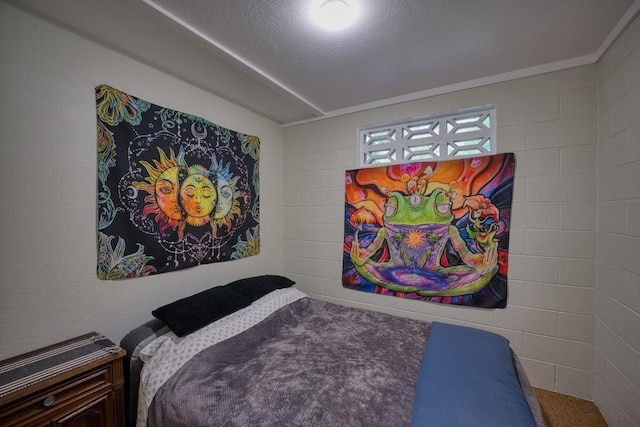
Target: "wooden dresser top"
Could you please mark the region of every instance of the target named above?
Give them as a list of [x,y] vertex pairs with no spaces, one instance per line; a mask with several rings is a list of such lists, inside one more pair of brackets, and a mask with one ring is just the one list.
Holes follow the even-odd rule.
[[122,357],[126,352],[107,338],[100,334],[93,332],[50,346],[8,359],[0,362],[0,403],[11,395],[17,394],[21,395],[20,391],[27,392],[27,390],[42,385],[52,378],[72,372],[78,374],[78,368],[85,367],[89,370],[100,363],[104,363],[105,358],[112,359]]

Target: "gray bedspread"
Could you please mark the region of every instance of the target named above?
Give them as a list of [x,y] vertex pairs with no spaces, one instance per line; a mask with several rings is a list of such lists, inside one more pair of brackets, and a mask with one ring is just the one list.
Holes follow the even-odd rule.
[[431,329],[429,323],[366,310],[355,309],[308,298],[304,298],[280,309],[252,328],[197,354],[158,390],[149,409],[148,426],[324,426],[407,426],[410,421],[415,385],[424,347]]

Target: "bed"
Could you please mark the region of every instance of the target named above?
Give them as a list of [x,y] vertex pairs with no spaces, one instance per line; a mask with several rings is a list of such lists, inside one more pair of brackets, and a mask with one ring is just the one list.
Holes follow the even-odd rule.
[[238,280],[168,304],[153,311],[153,318],[129,332],[120,343],[128,353],[125,366],[128,426],[366,426],[545,426],[541,411],[521,364],[505,338],[487,331],[444,323],[420,321],[313,299],[293,286],[294,282],[282,276],[266,275]]

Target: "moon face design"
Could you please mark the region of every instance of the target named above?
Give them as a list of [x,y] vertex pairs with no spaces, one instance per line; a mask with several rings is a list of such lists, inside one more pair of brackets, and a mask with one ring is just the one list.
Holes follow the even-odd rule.
[[206,139],[207,135],[207,131],[206,126],[205,126],[201,123],[194,122],[191,126],[191,131],[194,137],[200,140]]
[[126,194],[128,198],[132,199],[136,199],[138,195],[138,189],[134,186],[133,185],[129,185],[127,188]]

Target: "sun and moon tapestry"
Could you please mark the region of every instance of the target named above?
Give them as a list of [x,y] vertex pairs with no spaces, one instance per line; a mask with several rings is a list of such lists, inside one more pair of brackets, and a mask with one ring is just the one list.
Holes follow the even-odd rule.
[[342,283],[344,287],[362,291],[440,303],[489,308],[506,308],[508,254],[513,183],[515,170],[515,157],[513,153],[494,155],[453,160],[411,163],[389,166],[347,170],[345,177],[345,210]]
[[97,115],[98,174],[97,216],[98,250],[97,275],[101,279],[110,280],[131,278],[169,272],[199,265],[243,258],[258,254],[260,250],[259,227],[259,138],[230,130],[193,115],[158,106],[109,86],[101,85],[95,88]]

